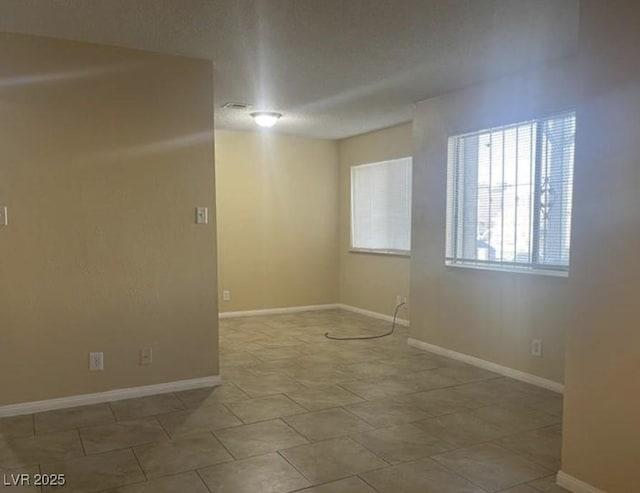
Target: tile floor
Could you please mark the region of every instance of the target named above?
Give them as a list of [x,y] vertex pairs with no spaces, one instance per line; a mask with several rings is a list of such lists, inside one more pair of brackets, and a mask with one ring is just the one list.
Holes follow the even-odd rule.
[[[390,324],[347,312],[340,310],[221,320],[220,337],[222,386],[10,418],[0,419],[0,479],[16,472],[66,474],[65,487],[44,487],[42,492],[175,493],[279,493],[299,491],[310,493],[473,493],[493,492],[526,493],[566,491],[553,484],[560,460],[562,398],[557,394],[410,347],[406,344],[407,330],[400,327],[392,337],[367,341],[333,341],[325,339],[324,332],[346,336],[384,332]],[[0,485],[0,491],[10,493],[42,491],[33,487],[11,487]]]

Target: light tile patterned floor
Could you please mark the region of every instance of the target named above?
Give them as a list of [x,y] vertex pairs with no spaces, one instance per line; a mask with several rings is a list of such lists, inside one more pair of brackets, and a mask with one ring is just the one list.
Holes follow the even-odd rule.
[[[221,369],[224,385],[214,389],[201,389],[0,420],[0,477],[20,472],[65,473],[68,485],[42,491],[130,493],[281,493],[304,490],[308,493],[404,493],[563,492],[552,480],[560,462],[562,397],[557,394],[406,346],[407,329],[399,327],[392,337],[367,341],[330,341],[323,333],[346,336],[383,333],[390,324],[344,311],[336,310],[222,320],[220,326]],[[7,487],[0,484],[0,491],[9,493],[36,492],[39,488]]]

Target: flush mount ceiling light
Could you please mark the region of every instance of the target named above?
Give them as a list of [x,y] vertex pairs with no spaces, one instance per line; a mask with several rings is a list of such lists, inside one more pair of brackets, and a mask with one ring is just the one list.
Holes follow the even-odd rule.
[[254,112],[250,114],[253,118],[256,124],[263,127],[269,128],[274,126],[278,120],[282,115],[276,112]]

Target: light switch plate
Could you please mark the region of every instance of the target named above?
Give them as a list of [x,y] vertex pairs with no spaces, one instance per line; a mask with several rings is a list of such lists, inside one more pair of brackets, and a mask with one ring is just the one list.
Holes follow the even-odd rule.
[[0,226],[6,226],[8,223],[7,206],[0,206]]
[[206,207],[197,207],[196,210],[196,224],[208,224],[208,208]]

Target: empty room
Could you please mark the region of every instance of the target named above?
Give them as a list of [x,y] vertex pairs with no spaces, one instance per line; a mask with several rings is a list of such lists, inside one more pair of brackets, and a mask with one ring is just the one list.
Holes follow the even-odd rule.
[[635,257],[640,245],[640,5],[623,0],[0,0],[0,491],[10,493],[638,493],[640,485],[640,267]]

